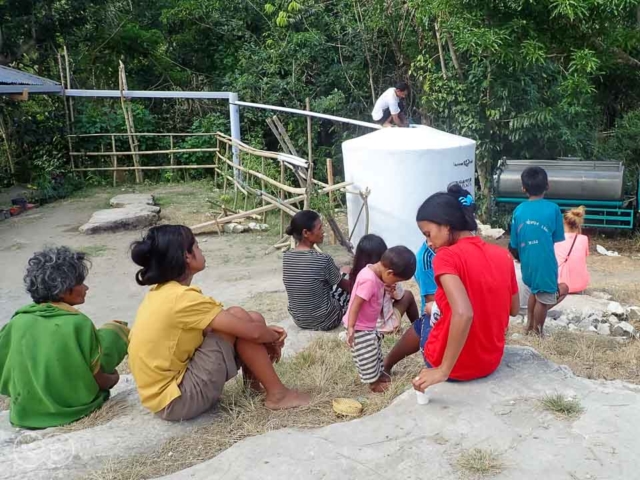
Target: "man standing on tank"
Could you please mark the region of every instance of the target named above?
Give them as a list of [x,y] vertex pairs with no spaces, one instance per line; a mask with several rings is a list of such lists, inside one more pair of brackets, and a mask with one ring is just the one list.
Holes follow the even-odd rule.
[[397,127],[408,127],[409,123],[405,113],[405,109],[404,100],[410,90],[406,82],[398,82],[395,86],[386,90],[378,99],[375,104],[372,114],[373,120],[384,127],[389,127],[395,124]]

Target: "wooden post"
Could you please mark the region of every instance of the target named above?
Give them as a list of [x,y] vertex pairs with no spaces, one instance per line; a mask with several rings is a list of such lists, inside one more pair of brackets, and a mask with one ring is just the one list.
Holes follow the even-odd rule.
[[[285,179],[285,168],[284,161],[280,160],[280,183],[284,185]],[[285,227],[284,226],[284,213],[281,209],[280,214],[280,237],[284,234]],[[285,193],[283,189],[280,189],[280,200],[283,201],[285,197]]]
[[116,146],[115,139],[115,135],[111,135],[112,152],[113,150],[114,154],[112,157],[112,161],[114,169],[113,176],[113,186],[116,187],[117,185],[117,170],[114,170],[118,167],[117,163]]
[[[119,81],[121,104],[125,120],[131,151],[136,152],[139,150],[137,140],[135,134],[135,127],[133,121],[133,115],[131,111],[131,106],[127,102],[124,95],[124,91],[128,89],[127,85],[125,68],[123,63],[120,60],[119,65]],[[142,171],[136,168],[135,173],[136,179],[136,183],[141,183],[143,179]],[[139,156],[135,154],[133,156],[134,167],[139,167],[140,165]]]
[[[327,182],[330,187],[334,184],[333,168],[332,159],[328,158],[326,159],[327,166]],[[328,192],[329,200],[329,205],[333,215],[334,211],[333,196],[333,191]],[[330,238],[330,244],[335,246],[336,240],[335,233],[331,229]]]
[[[304,209],[306,210],[310,208],[310,203],[313,185],[312,178],[313,180],[313,168],[312,145],[312,121],[310,116],[307,116],[307,126],[308,148],[308,169],[307,176],[306,191],[304,205]],[[310,112],[310,100],[307,96],[306,101],[306,110]]]

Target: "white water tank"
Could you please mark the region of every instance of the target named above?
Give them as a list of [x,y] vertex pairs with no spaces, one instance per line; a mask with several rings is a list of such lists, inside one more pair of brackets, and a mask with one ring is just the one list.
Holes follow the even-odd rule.
[[[425,199],[434,193],[446,190],[449,184],[456,181],[473,194],[475,165],[475,141],[427,127],[420,126],[412,128],[384,128],[363,136],[342,143],[345,175],[345,180],[354,184],[348,188],[352,191],[371,189],[368,199],[369,213],[369,233],[380,235],[389,246],[404,245],[416,252],[425,239],[416,224],[415,218],[418,209]],[[360,219],[356,222],[363,205],[362,199],[357,195],[347,194],[348,223],[350,232],[355,228],[352,242],[355,247],[365,232],[365,212],[360,213]]]

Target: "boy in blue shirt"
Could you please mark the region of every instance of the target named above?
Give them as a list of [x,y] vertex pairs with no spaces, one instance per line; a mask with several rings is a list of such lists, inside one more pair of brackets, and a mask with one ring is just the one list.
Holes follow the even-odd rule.
[[416,254],[417,265],[416,272],[414,277],[420,289],[421,304],[420,315],[424,314],[426,303],[433,301],[437,287],[435,282],[432,264],[435,254],[425,241]]
[[558,267],[553,244],[565,240],[562,213],[556,204],[543,198],[549,186],[546,171],[538,166],[525,168],[521,176],[523,191],[529,196],[529,201],[522,203],[514,210],[511,227],[510,251],[521,264],[523,282],[528,286],[531,291],[527,307],[527,333],[534,332],[541,336],[548,310],[564,299],[568,292],[567,284],[558,284]]

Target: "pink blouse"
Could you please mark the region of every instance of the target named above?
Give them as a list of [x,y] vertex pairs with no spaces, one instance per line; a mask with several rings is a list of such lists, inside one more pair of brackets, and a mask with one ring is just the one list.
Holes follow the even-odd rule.
[[[587,267],[587,257],[589,254],[589,244],[588,237],[581,234],[565,232],[565,241],[561,242],[555,244],[555,253],[559,268],[558,277],[558,282],[567,284],[569,288],[569,293],[576,293],[584,291],[588,287],[590,280],[590,276]],[[575,238],[575,243],[569,255],[569,252]]]

